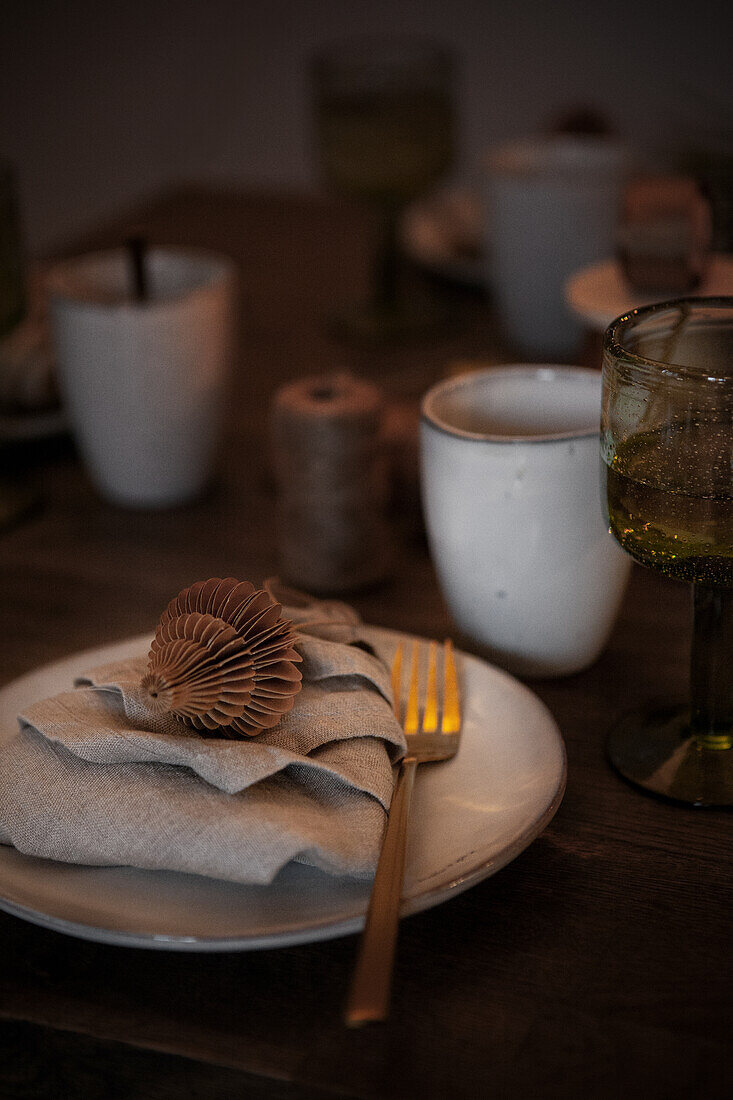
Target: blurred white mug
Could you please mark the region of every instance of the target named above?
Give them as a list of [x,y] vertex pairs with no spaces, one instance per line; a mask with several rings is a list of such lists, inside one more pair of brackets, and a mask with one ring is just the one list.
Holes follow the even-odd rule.
[[220,434],[233,335],[235,268],[229,259],[197,250],[150,249],[146,264],[149,293],[144,301],[136,301],[131,293],[131,261],[125,249],[95,253],[59,263],[49,273],[50,312],[61,394],[74,436],[93,482],[103,496],[117,504],[141,507],[163,507],[183,503],[201,492],[212,475]]
[[527,356],[573,357],[583,331],[566,306],[563,291],[565,280],[582,266],[614,255],[616,230],[628,165],[628,154],[621,144],[609,138],[585,135],[555,135],[517,141],[490,151],[484,163],[485,273],[505,333],[512,346]]
[[597,659],[613,627],[632,563],[608,532],[599,496],[601,373],[580,367],[517,365],[484,369],[438,383],[423,398],[421,424],[421,486],[429,545],[442,591],[457,628],[508,670],[527,676],[560,676],[578,671]]

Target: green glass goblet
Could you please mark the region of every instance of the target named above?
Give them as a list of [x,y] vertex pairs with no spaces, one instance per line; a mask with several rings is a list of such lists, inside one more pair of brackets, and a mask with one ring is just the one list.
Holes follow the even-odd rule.
[[314,59],[313,88],[317,144],[322,172],[328,184],[340,195],[366,204],[378,215],[378,245],[373,267],[369,300],[341,312],[334,320],[344,336],[378,342],[413,334],[436,319],[408,299],[401,286],[399,228],[405,207],[439,181],[453,162],[454,146],[453,59],[449,51],[427,39],[397,36],[356,38],[328,47]]
[[690,298],[643,307],[617,319],[606,332],[604,343],[602,425],[602,494],[610,529],[623,548],[644,565],[692,585],[693,632],[689,702],[684,705],[651,706],[623,717],[609,733],[608,751],[611,762],[623,776],[647,790],[695,805],[733,805],[733,298]]

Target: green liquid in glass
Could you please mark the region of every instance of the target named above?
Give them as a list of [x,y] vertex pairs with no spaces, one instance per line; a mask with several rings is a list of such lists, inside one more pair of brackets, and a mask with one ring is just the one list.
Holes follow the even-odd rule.
[[602,465],[609,528],[624,549],[641,563],[680,580],[713,587],[733,588],[733,473],[731,465],[731,426],[729,422],[690,419],[671,423],[659,429],[632,437],[620,446],[607,464]]
[[404,91],[323,95],[318,106],[318,119],[323,166],[330,182],[342,192],[357,198],[399,205],[411,200],[440,178],[451,162],[453,151],[453,113],[449,97],[440,91]]

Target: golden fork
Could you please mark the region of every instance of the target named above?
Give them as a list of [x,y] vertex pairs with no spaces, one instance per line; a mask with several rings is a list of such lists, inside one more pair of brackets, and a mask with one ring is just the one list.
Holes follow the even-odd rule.
[[[345,1019],[351,1027],[387,1018],[392,970],[395,951],[404,866],[406,831],[415,773],[418,764],[445,760],[456,754],[460,737],[461,721],[458,687],[452,643],[447,639],[443,648],[442,707],[437,686],[438,646],[434,641],[429,643],[427,682],[421,723],[419,703],[419,643],[413,642],[411,651],[408,698],[402,723],[407,743],[407,752],[401,764],[394,792],[347,1004]],[[392,664],[392,684],[395,712],[399,721],[402,680],[403,646],[400,642]]]

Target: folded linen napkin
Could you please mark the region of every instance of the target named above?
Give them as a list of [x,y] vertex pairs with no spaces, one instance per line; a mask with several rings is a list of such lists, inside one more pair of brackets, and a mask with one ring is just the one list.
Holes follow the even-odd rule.
[[360,620],[352,610],[333,602],[283,608],[284,617],[303,623],[298,647],[302,655],[303,685],[292,709],[275,728],[243,742],[200,736],[168,715],[153,715],[138,685],[147,665],[147,653],[90,671],[72,690],[32,705],[19,716],[19,731],[0,748],[0,841],[35,856],[96,866],[122,865],[189,872],[245,883],[268,884],[291,859],[334,874],[368,878],[376,864],[392,787],[392,764],[405,752],[402,732],[392,713],[389,673],[385,663],[362,645]]

